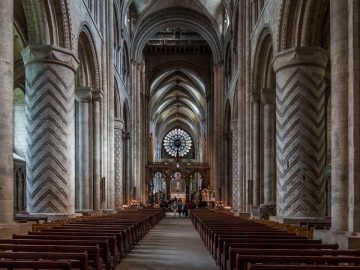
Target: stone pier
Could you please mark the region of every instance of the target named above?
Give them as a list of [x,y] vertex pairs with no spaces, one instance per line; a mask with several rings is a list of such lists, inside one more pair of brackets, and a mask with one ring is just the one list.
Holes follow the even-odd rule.
[[23,57],[26,70],[26,107],[27,129],[27,204],[28,212],[46,214],[56,216],[71,215],[75,213],[75,111],[75,89],[74,85],[75,73],[78,63],[73,53],[65,49],[48,45],[42,46],[28,46],[23,53]]
[[90,210],[90,201],[89,197],[90,191],[90,181],[89,183],[90,175],[90,163],[89,159],[90,155],[89,125],[89,103],[91,103],[92,96],[92,92],[91,88],[85,87],[76,88],[76,98],[79,104],[78,109],[79,114],[78,117],[78,121],[79,125],[78,130],[78,145],[77,149],[78,153],[78,180],[76,194],[76,202],[77,210]]
[[264,158],[263,162],[264,174],[264,203],[267,204],[272,203],[276,203],[276,187],[275,160],[275,94],[276,96],[275,90],[269,89],[262,89],[261,94],[261,101],[263,105],[263,113],[264,117],[263,122],[263,140]]
[[325,216],[325,100],[325,72],[328,59],[326,52],[322,48],[313,47],[296,47],[280,53],[274,58],[274,68],[276,75],[276,113],[277,169],[277,214],[279,218],[321,218]]
[[0,92],[1,96],[0,103],[0,129],[1,133],[0,140],[0,217],[0,223],[13,223],[13,139],[13,72],[14,68],[13,37],[13,0],[5,0],[0,2],[0,36],[3,44],[0,53],[0,74],[1,78],[0,83]]

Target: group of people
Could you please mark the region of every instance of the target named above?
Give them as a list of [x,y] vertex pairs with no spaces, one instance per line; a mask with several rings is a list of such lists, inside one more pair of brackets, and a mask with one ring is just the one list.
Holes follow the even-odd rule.
[[168,212],[173,212],[174,214],[174,216],[184,217],[188,217],[190,212],[192,208],[193,210],[193,206],[192,202],[187,203],[183,203],[180,197],[178,200],[175,196],[175,198],[162,202],[162,204],[160,206],[168,210]]

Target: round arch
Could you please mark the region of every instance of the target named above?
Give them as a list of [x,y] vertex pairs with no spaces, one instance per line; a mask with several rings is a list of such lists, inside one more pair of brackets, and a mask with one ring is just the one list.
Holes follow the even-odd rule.
[[202,14],[193,10],[182,8],[168,8],[149,15],[140,23],[135,30],[135,34],[131,48],[131,58],[140,63],[143,59],[142,52],[148,39],[149,39],[161,29],[165,27],[174,26],[181,26],[192,30],[204,38],[208,43],[212,51],[214,63],[218,63],[222,60],[221,46],[221,42],[219,37],[208,18]]
[[80,63],[78,71],[78,83],[82,86],[87,86],[92,87],[94,91],[99,91],[101,87],[101,80],[99,64],[98,57],[93,37],[90,29],[86,23],[82,23],[78,36],[78,56],[80,60]]

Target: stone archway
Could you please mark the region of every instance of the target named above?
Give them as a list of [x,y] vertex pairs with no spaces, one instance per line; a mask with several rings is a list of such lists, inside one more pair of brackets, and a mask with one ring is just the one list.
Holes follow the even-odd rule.
[[[152,178],[156,174],[154,173],[160,172],[164,176],[166,183],[166,189],[167,199],[171,199],[170,195],[171,193],[170,187],[170,183],[175,173],[180,173],[185,182],[186,190],[186,201],[190,201],[190,184],[192,176],[196,173],[200,173],[203,179],[203,186],[208,188],[209,182],[209,175],[210,167],[208,163],[187,161],[183,161],[178,158],[172,161],[153,162],[149,162],[146,167],[147,169],[147,176]],[[152,201],[151,196],[149,196],[148,201]],[[150,195],[150,188],[150,184],[148,194]]]

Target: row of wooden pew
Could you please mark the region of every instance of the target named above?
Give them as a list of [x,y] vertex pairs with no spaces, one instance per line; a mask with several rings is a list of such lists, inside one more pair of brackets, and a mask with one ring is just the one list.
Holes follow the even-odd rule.
[[100,270],[104,269],[109,270],[114,269],[118,264],[144,235],[164,216],[164,211],[157,209],[143,209],[139,210],[134,210],[122,211],[116,214],[111,214],[103,216],[72,219],[66,221],[42,224],[42,226],[38,226],[32,231],[25,235],[18,235],[14,234],[11,239],[0,239],[0,269],[71,269],[90,270],[88,269]]
[[292,270],[308,269],[309,270],[321,269],[325,270],[336,269],[347,270],[360,269],[360,250],[339,250],[337,244],[331,245],[322,244],[320,240],[309,239],[305,236],[283,230],[273,228],[264,224],[258,223],[248,219],[243,219],[224,213],[208,210],[197,210],[193,210],[192,221],[202,240],[212,255],[219,267],[223,270],[283,270],[287,269]]

